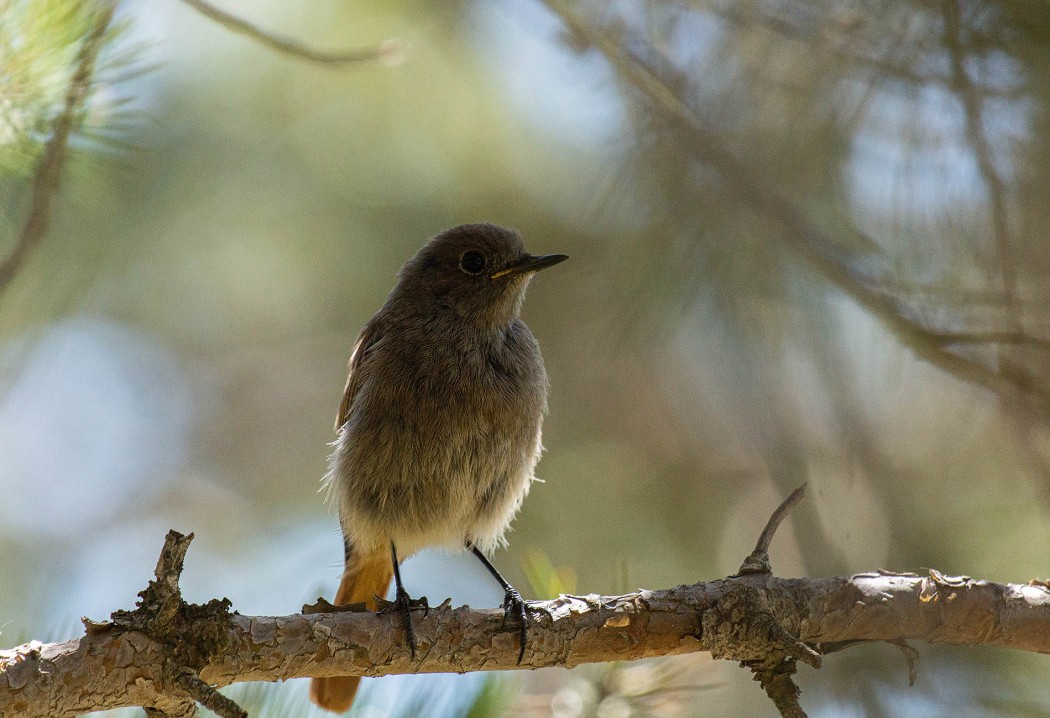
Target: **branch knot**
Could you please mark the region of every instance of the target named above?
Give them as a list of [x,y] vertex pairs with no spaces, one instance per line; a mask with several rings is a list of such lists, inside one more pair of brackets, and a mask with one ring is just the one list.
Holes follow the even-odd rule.
[[224,718],[247,718],[247,713],[200,679],[199,674],[213,656],[222,655],[231,645],[230,629],[231,603],[227,598],[211,600],[204,604],[189,604],[182,598],[179,583],[186,553],[194,534],[184,535],[173,530],[168,532],[155,571],[155,577],[139,595],[140,599],[133,611],[119,610],[111,615],[112,625],[120,631],[140,631],[164,647],[165,659],[163,670],[164,683],[177,693],[200,703]]

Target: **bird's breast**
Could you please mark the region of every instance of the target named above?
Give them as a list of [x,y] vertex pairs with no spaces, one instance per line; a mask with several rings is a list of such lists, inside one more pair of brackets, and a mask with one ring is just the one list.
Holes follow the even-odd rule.
[[390,532],[431,531],[437,526],[462,533],[478,522],[479,513],[512,513],[527,490],[540,450],[540,430],[547,397],[547,380],[536,342],[523,324],[498,340],[431,337],[430,341],[383,342],[395,350],[370,356],[358,390],[332,459],[332,474],[344,516],[352,523],[386,527]]

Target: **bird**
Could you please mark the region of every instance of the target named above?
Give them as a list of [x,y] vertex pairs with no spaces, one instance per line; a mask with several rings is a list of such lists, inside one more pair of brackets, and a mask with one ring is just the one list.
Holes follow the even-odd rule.
[[[344,546],[344,569],[334,604],[364,603],[374,611],[394,578],[396,599],[381,610],[403,612],[406,637],[414,660],[416,645],[410,612],[421,604],[411,601],[400,577],[400,561],[428,546],[471,551],[504,589],[505,621],[519,624],[519,664],[525,653],[530,606],[493,565],[489,556],[505,542],[504,535],[528,493],[542,449],[541,432],[548,401],[548,380],[538,343],[520,316],[527,287],[535,273],[568,259],[564,254],[529,254],[518,231],[486,222],[458,225],[431,238],[402,268],[386,302],[364,326],[352,349],[348,376],[336,420],[337,436],[324,480],[329,502],[337,508]],[[361,678],[338,676],[311,679],[310,697],[318,706],[337,713],[350,709]]]

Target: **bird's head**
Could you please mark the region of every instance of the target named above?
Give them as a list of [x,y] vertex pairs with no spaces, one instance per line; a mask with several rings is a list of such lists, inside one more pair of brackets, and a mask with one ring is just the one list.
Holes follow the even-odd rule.
[[518,317],[529,281],[535,272],[562,262],[568,257],[560,254],[533,255],[526,252],[521,236],[517,231],[488,223],[458,225],[434,237],[401,269],[397,291],[403,298],[436,308],[448,308],[469,321],[475,321],[487,328],[497,329],[506,328]]

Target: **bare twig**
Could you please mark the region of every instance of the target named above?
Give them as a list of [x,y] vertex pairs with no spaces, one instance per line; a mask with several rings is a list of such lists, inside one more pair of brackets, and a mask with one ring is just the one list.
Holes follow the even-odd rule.
[[16,244],[9,254],[0,261],[0,294],[6,289],[22,267],[32,250],[41,240],[48,229],[52,199],[60,183],[61,175],[68,153],[68,140],[82,122],[82,108],[90,94],[96,62],[114,13],[114,6],[110,3],[103,3],[91,32],[85,38],[80,50],[76,68],[68,85],[63,109],[53,122],[50,135],[34,175],[29,213]]
[[[976,358],[946,349],[935,331],[917,319],[915,310],[854,271],[832,237],[811,220],[776,187],[768,183],[760,172],[738,159],[703,122],[679,94],[628,47],[642,47],[640,42],[624,40],[622,31],[606,33],[583,22],[563,0],[543,0],[582,44],[597,48],[655,112],[681,129],[691,140],[682,147],[698,160],[716,169],[730,188],[745,202],[780,225],[785,245],[809,263],[831,283],[876,318],[918,357],[960,379],[992,391],[1010,404],[1045,423],[1050,421],[1050,392],[1024,371],[999,372]],[[655,47],[644,45],[645,50],[661,68],[671,67]]]
[[800,691],[791,676],[796,672],[796,664],[788,658],[779,660],[758,662],[745,662],[744,665],[753,671],[755,680],[760,684],[774,704],[783,718],[806,718],[807,714],[803,710],[799,702]]
[[178,611],[182,598],[178,582],[184,566],[185,557],[194,534],[184,535],[174,531],[169,531],[155,570],[155,579],[150,584],[154,594],[149,595],[149,588],[143,598],[143,602],[151,600],[155,603],[149,607],[155,612],[154,623],[170,623]]
[[788,513],[803,497],[807,484],[802,484],[789,495],[772,514],[761,534],[754,550],[744,561],[737,574],[742,575],[754,573],[771,573],[771,567],[769,561],[768,550],[775,533]]
[[248,718],[248,713],[233,701],[220,693],[214,688],[191,673],[184,673],[177,681],[179,686],[198,703],[222,718]]
[[899,649],[906,661],[908,668],[909,687],[914,686],[917,676],[917,665],[919,657],[918,651],[902,639],[887,641]]
[[377,44],[339,51],[327,51],[314,49],[294,39],[266,31],[243,19],[218,8],[204,0],[181,0],[186,4],[233,32],[242,34],[275,51],[322,65],[339,66],[377,60],[394,60],[403,52],[403,43],[396,39],[389,39]]

